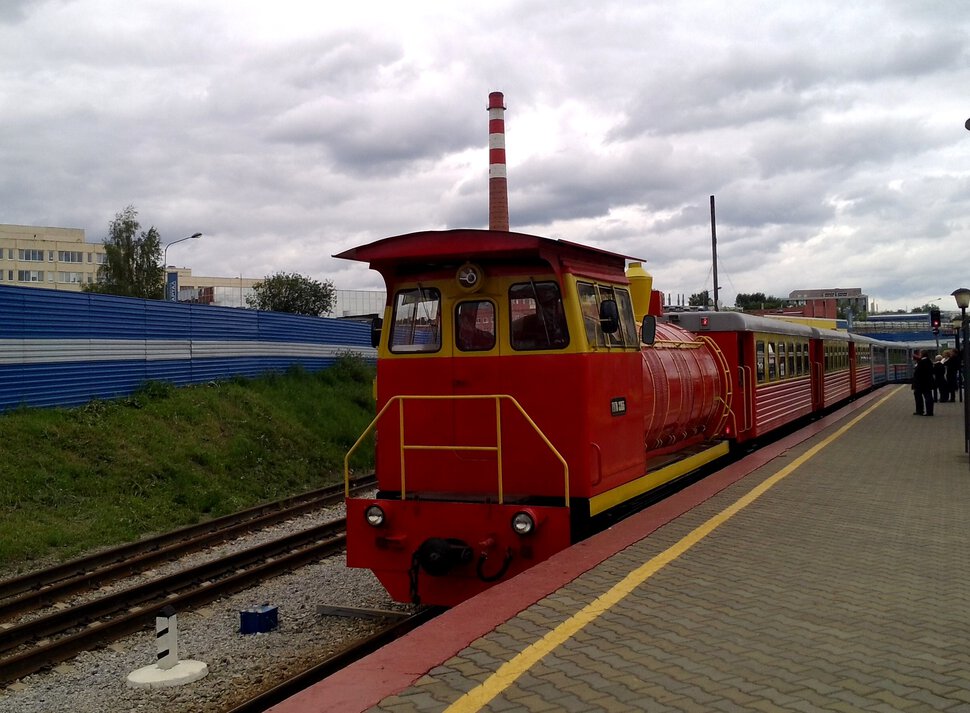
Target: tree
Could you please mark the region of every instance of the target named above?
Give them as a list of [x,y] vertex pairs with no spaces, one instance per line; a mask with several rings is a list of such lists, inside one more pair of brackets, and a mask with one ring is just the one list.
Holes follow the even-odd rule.
[[154,227],[137,235],[140,228],[135,208],[131,204],[118,214],[110,224],[108,236],[104,238],[105,262],[98,267],[97,282],[81,286],[84,291],[160,300],[164,292],[163,278],[164,268],[160,266],[161,258],[160,236]]
[[333,285],[329,280],[320,282],[296,273],[290,274],[280,272],[262,280],[254,285],[252,294],[247,297],[247,304],[255,309],[313,316],[321,316],[330,312],[335,298],[335,291]]
[[739,293],[736,295],[735,306],[744,311],[750,311],[776,309],[785,306],[788,299],[771,296],[766,296],[765,293]]
[[689,297],[688,304],[690,306],[699,306],[706,307],[710,305],[710,298],[708,290],[703,290],[702,292],[693,294]]

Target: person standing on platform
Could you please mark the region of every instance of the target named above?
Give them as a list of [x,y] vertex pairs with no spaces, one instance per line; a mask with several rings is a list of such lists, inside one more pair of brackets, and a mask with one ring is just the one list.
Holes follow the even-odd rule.
[[945,362],[945,366],[948,388],[948,392],[951,400],[955,401],[959,392],[959,383],[962,363],[961,358],[961,349],[952,349],[949,355]]
[[935,401],[940,403],[949,401],[947,387],[944,357],[940,355],[936,355],[933,361],[933,370],[934,380],[933,393]]
[[915,363],[912,386],[914,393],[916,408],[914,415],[927,416],[932,416],[934,407],[933,392],[934,379],[933,372],[933,366],[927,353],[916,350],[914,354]]

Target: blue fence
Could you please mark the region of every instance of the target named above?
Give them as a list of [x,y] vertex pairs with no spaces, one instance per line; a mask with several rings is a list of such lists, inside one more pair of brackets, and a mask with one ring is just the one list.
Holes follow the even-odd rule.
[[183,385],[227,378],[237,375],[254,376],[270,371],[281,371],[296,363],[313,372],[331,366],[342,354],[355,353],[372,360],[377,356],[370,344],[370,325],[359,322],[229,308],[20,287],[0,286],[0,411],[19,406],[77,405],[95,398],[112,398],[130,394],[149,379]]

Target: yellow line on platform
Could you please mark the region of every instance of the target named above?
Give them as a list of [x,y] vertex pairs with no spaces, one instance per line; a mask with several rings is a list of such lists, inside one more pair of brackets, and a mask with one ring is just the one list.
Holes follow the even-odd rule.
[[463,695],[446,709],[446,713],[469,713],[480,710],[544,657],[611,608],[666,565],[674,561],[700,541],[749,505],[836,440],[899,391],[898,387],[781,470],[764,481],[734,503],[695,529],[670,548],[649,560],[588,605],[504,664],[485,681]]

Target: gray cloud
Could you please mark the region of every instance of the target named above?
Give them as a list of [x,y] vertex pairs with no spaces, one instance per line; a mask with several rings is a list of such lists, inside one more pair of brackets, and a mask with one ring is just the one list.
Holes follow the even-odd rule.
[[660,290],[688,294],[711,287],[710,194],[717,195],[721,296],[730,304],[736,291],[783,294],[800,287],[859,286],[884,304],[921,304],[928,293],[947,294],[965,280],[960,260],[938,260],[964,250],[970,191],[970,135],[961,127],[970,112],[963,95],[970,81],[967,47],[970,13],[957,3],[778,4],[751,0],[735,4],[608,1],[593,6],[573,0],[473,6],[372,3],[325,9],[283,0],[276,6],[215,1],[196,6],[114,0],[7,2],[0,11],[0,162],[4,209],[0,222],[80,227],[97,241],[116,212],[132,203],[168,242],[201,230],[205,239],[178,245],[169,257],[201,274],[261,276],[283,269],[329,279],[344,288],[381,286],[377,275],[329,256],[356,244],[412,230],[485,226],[487,219],[486,95],[494,89],[506,92],[512,229],[584,242],[645,258]]

